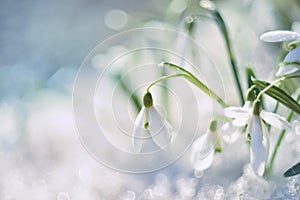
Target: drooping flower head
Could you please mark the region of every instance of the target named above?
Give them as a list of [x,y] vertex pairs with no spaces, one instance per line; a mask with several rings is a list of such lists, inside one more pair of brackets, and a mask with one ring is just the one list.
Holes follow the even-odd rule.
[[[247,132],[250,136],[250,162],[253,169],[257,175],[262,176],[264,172],[267,158],[268,158],[269,144],[269,133],[263,121],[263,120],[267,123],[277,128],[286,129],[290,128],[289,123],[282,117],[277,114],[265,111],[266,110],[261,110],[260,103],[259,101],[254,101],[253,107],[232,107],[225,108],[224,112],[227,117],[234,118],[233,124],[237,126],[247,126]],[[248,106],[250,104],[252,102],[247,102]]]
[[202,171],[210,167],[213,161],[215,149],[217,150],[215,151],[220,151],[221,149],[217,131],[217,125],[216,121],[212,121],[210,125],[209,130],[204,134],[199,137],[193,144],[190,159],[192,165],[196,171]]
[[289,52],[285,57],[283,61],[283,62],[280,63],[280,67],[277,73],[276,72],[276,76],[281,76],[298,73],[300,72],[300,46],[297,46],[297,47]]
[[141,110],[138,115],[134,124],[134,128],[132,138],[132,145],[135,152],[140,152],[142,148],[143,142],[150,136],[158,147],[165,149],[169,145],[172,140],[174,135],[172,127],[162,114],[157,110],[153,104],[153,99],[151,93],[147,92],[143,98],[143,106]]
[[292,48],[291,49],[284,59],[280,64],[279,69],[276,74],[276,76],[283,76],[292,74],[296,73],[300,73],[300,48],[299,44],[300,34],[296,32],[290,31],[279,30],[277,31],[273,31],[265,33],[261,35],[260,39],[266,42],[285,42],[294,41],[288,45]]
[[233,143],[237,138],[237,133],[235,128],[230,125],[233,125],[229,123],[225,123],[222,127],[218,129],[218,125],[216,120],[212,120],[206,133],[202,135],[193,143],[192,150],[190,158],[190,161],[195,171],[203,171],[207,169],[212,165],[215,153],[220,153],[222,150],[222,146],[224,142],[227,143]]

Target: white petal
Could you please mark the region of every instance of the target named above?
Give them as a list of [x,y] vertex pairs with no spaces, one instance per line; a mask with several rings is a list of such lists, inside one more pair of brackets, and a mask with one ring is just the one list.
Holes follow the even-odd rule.
[[[300,46],[298,46],[298,47],[290,51],[285,57],[283,61],[283,63],[292,63],[290,64],[281,64],[279,69],[277,73],[276,72],[276,76],[282,76],[295,73],[300,72],[300,50]],[[299,63],[299,64],[292,64],[294,63]]]
[[202,157],[200,153],[201,152],[196,152],[195,157],[195,162],[193,164],[194,169],[198,171],[202,171],[209,168],[211,165],[213,161],[214,155],[214,151],[213,149],[207,153],[205,157]]
[[234,126],[240,127],[244,126],[248,123],[250,114],[249,115],[237,118],[234,120],[232,122]]
[[296,120],[293,122],[293,132],[297,134],[295,135],[298,135],[299,137],[300,133],[300,122]]
[[145,134],[146,130],[144,128],[144,120],[145,114],[147,114],[146,110],[148,109],[144,107],[143,106],[137,117],[134,124],[135,124],[131,140],[132,141],[132,145],[135,152],[140,152],[142,148],[143,141],[143,137],[145,137]]
[[260,116],[256,115],[253,115],[253,116],[250,123],[249,124],[248,129],[251,135],[251,140],[250,157],[250,161],[253,169],[257,175],[262,176],[264,172],[265,167],[266,155],[266,151],[263,142],[263,131],[262,122]]
[[293,62],[300,63],[300,46],[297,47],[289,52],[285,57],[283,61],[284,62]]
[[280,30],[276,31],[273,31],[267,32],[261,35],[260,39],[266,42],[276,42],[289,41],[298,39],[300,36],[298,33],[291,31]]
[[266,162],[268,160],[270,140],[269,137],[269,132],[265,124],[263,123],[262,122],[263,136],[263,144],[265,151],[265,158]]
[[290,129],[291,127],[290,125],[285,118],[277,114],[270,112],[269,112],[262,110],[260,114],[263,120],[264,120],[269,124],[277,128],[282,129]]
[[224,113],[225,115],[226,116],[230,118],[238,118],[243,117],[241,118],[248,116],[249,114],[249,110],[245,108],[237,107],[228,107],[224,109]]
[[279,76],[290,75],[297,72],[300,72],[300,70],[299,70],[297,65],[293,64],[288,64],[290,65],[287,65],[279,67],[278,72],[277,70],[276,76]]
[[206,133],[198,138],[194,143],[192,149],[192,151],[190,159],[193,166],[195,170],[200,171],[202,171],[210,167],[213,161],[214,154],[214,150],[213,146],[208,144],[209,142],[210,144],[208,137],[209,137],[209,133]]
[[251,102],[247,101],[246,101],[243,107],[228,107],[224,109],[224,112],[226,116],[231,118],[235,118],[235,120],[233,120],[233,125],[238,126],[245,126],[247,123],[252,109],[251,108]]
[[154,107],[150,107],[149,110],[149,128],[148,128],[152,137],[154,141],[159,147],[164,149],[165,148],[170,144],[173,138],[173,129],[171,125],[169,123]]
[[195,140],[192,146],[192,151],[202,151],[202,150],[204,147],[204,145],[207,139],[208,135],[208,133],[206,133],[200,136],[200,137]]
[[221,128],[221,133],[223,141],[229,144],[231,144],[235,142],[238,138],[240,134],[240,128],[236,127],[233,123],[234,122],[228,122],[230,123],[225,123]]

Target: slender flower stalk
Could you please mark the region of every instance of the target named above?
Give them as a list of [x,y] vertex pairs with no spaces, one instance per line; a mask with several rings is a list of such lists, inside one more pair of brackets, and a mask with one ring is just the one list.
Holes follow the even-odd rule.
[[150,88],[156,84],[160,82],[171,78],[180,77],[180,76],[183,77],[187,74],[174,74],[172,75],[164,76],[156,80],[149,84],[147,88],[146,87],[146,92],[149,92]]
[[178,71],[183,74],[183,77],[187,80],[192,83],[200,89],[205,93],[215,100],[223,107],[228,107],[228,105],[224,102],[222,98],[220,97],[207,86],[192,74],[192,73],[185,69],[177,65],[167,62],[163,62],[159,65],[169,67],[174,70]]
[[[264,81],[256,80],[258,79],[253,79],[253,81],[255,85],[256,86],[262,90],[263,90],[268,87],[268,89],[263,92],[268,95],[287,107],[297,113],[300,114],[300,105],[289,95],[284,91],[273,84],[273,86],[271,87],[272,84],[270,84]],[[300,75],[290,75],[288,76],[282,77],[281,80],[284,80],[290,78],[300,78]],[[262,92],[261,95],[263,94]]]

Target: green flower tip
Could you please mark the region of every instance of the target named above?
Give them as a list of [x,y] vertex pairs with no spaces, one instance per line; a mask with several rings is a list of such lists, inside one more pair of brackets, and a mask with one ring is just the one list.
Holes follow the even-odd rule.
[[143,100],[143,105],[146,107],[152,107],[153,105],[153,101],[152,96],[150,92],[148,92],[144,95]]
[[255,115],[259,115],[260,113],[261,107],[260,106],[260,102],[261,101],[257,100],[255,102],[254,100],[253,107],[253,114]]
[[287,47],[289,51],[290,51],[298,47],[299,43],[300,42],[296,40],[296,41],[291,42],[287,44]]
[[147,122],[144,124],[144,128],[147,129],[148,129],[149,125],[149,122]]
[[217,131],[217,122],[218,121],[215,120],[211,121],[209,126],[209,130],[213,132]]
[[221,153],[222,151],[223,150],[219,147],[215,148],[215,151],[213,152],[217,153]]
[[284,61],[280,63],[279,66],[280,67],[284,67],[288,65],[294,65],[298,66],[299,69],[300,67],[300,63],[296,61],[297,62],[284,62]]

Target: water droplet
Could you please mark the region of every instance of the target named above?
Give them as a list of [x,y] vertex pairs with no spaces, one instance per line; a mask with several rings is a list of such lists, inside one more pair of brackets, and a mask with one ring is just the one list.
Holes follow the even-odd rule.
[[286,135],[285,139],[288,143],[292,143],[295,139],[295,134],[291,133],[289,133],[287,134]]
[[190,187],[195,187],[197,185],[198,181],[196,178],[190,178],[186,181],[187,183]]
[[298,120],[295,124],[295,128],[293,129],[295,129],[295,133],[298,135],[300,135],[300,123]]
[[155,181],[157,184],[163,184],[167,183],[167,176],[163,174],[158,174],[157,176],[156,174]]
[[194,171],[194,176],[197,178],[201,178],[203,175],[204,174],[203,171],[197,170]]
[[59,192],[57,195],[57,200],[71,200],[71,199],[68,193],[64,192]]
[[219,200],[224,199],[224,192],[223,188],[219,188],[218,190],[217,188],[214,198],[214,200]]
[[188,23],[188,24],[193,22],[194,20],[195,19],[191,16],[187,16],[186,18],[185,16],[185,22]]
[[185,184],[185,180],[182,178],[181,178],[177,180],[176,183],[176,184],[180,186],[180,185],[184,185]]
[[123,200],[134,200],[136,198],[136,194],[132,191],[126,191],[123,196]]
[[154,199],[154,195],[153,194],[152,189],[146,189],[143,194],[143,196],[147,199]]
[[122,10],[117,9],[113,9],[108,12],[105,17],[105,23],[109,28],[113,29],[118,30],[122,28],[127,24],[128,20],[128,18],[127,13]]

